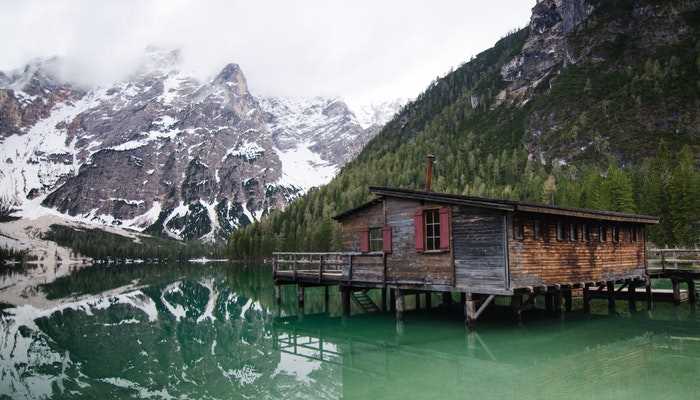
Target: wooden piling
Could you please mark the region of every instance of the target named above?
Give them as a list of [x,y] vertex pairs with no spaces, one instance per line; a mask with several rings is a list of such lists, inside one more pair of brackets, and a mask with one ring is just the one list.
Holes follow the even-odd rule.
[[341,295],[342,311],[342,315],[345,316],[349,316],[351,312],[351,307],[350,300],[351,292],[350,288],[345,287],[341,287]]
[[450,292],[443,292],[442,295],[442,305],[448,307],[452,305],[453,303],[452,293]]
[[557,314],[561,313],[562,300],[562,296],[561,289],[555,289],[553,293],[552,294],[552,301],[553,311]]
[[522,321],[522,302],[523,298],[522,294],[517,293],[512,296],[511,297],[511,307],[513,314],[514,317],[517,323],[521,323]]
[[696,287],[695,282],[692,278],[687,281],[688,293],[688,299],[689,303],[691,306],[695,306],[697,299]]
[[587,283],[584,285],[583,292],[583,310],[586,314],[590,313],[590,304],[591,298],[589,290],[590,285],[591,284]]
[[389,289],[389,310],[390,312],[394,312],[396,309],[396,289]]
[[420,298],[420,293],[416,293],[415,296],[415,309],[418,310],[419,310],[421,305]]
[[673,292],[673,303],[678,306],[681,302],[680,287],[680,282],[676,279],[671,279]]
[[615,311],[615,286],[614,281],[608,281],[606,287],[607,285],[607,289],[608,309],[610,311]]
[[571,287],[567,287],[564,291],[564,298],[565,308],[566,312],[571,312],[572,310],[572,291]]
[[395,298],[396,296],[395,302],[396,320],[399,321],[403,321],[403,316],[405,308],[405,299],[403,294],[402,294],[400,289],[395,289]]
[[632,279],[629,283],[628,288],[628,303],[629,311],[631,312],[635,312],[636,310],[636,304],[635,300],[636,294],[636,288],[637,282],[633,280]]
[[553,295],[548,288],[545,294],[545,308],[548,313],[552,313],[554,310],[554,300]]
[[329,293],[329,286],[325,286],[324,289],[324,309],[327,314],[329,311],[330,296]]
[[426,292],[425,295],[425,308],[427,309],[431,309],[432,307],[432,305],[431,292]]
[[300,285],[297,285],[298,308],[301,313],[305,312],[304,311],[304,304],[305,290],[304,286]]
[[281,295],[281,286],[279,285],[274,285],[274,292],[275,302],[277,305],[281,305],[281,300],[282,302]]
[[476,325],[476,303],[475,298],[472,294],[468,293],[465,296],[464,313],[465,311],[465,321],[466,325],[469,330],[474,330]]
[[647,276],[646,287],[646,293],[647,311],[651,311],[653,307],[653,296],[651,283],[651,279]]
[[382,312],[386,312],[387,310],[387,289],[388,288],[384,287],[382,288],[381,289],[381,303],[380,308]]

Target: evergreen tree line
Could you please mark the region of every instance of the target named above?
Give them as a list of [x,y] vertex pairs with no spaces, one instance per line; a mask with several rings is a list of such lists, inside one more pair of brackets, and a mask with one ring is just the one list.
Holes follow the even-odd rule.
[[16,262],[23,263],[27,260],[28,254],[28,250],[19,250],[11,248],[7,246],[2,246],[4,247],[0,247],[0,266],[7,263]]
[[138,240],[107,232],[97,229],[78,229],[63,225],[53,224],[43,238],[55,242],[61,246],[68,247],[78,254],[100,261],[134,259],[148,260],[150,262],[183,262],[191,259],[205,256],[211,258],[221,258],[225,255],[223,247],[209,244],[198,241],[191,241],[185,242],[144,235],[140,235]]
[[491,198],[528,201],[563,206],[648,214],[661,217],[661,224],[648,228],[649,240],[659,246],[691,246],[700,244],[700,169],[696,166],[690,146],[684,146],[675,158],[663,141],[655,157],[644,159],[637,165],[621,168],[612,162],[605,170],[594,166],[580,167],[559,164],[549,170],[539,162],[533,160],[523,151],[504,151],[496,155],[490,153],[483,155],[474,140],[465,140],[456,145],[459,149],[440,152],[440,146],[418,140],[413,146],[403,146],[396,152],[377,159],[369,160],[366,168],[354,168],[340,174],[336,180],[292,203],[286,211],[274,211],[264,220],[233,233],[227,246],[230,257],[245,258],[268,256],[274,251],[340,251],[339,225],[332,220],[332,216],[366,201],[371,197],[367,190],[369,185],[380,185],[420,189],[423,181],[424,155],[430,153],[438,154],[435,172],[434,191]]

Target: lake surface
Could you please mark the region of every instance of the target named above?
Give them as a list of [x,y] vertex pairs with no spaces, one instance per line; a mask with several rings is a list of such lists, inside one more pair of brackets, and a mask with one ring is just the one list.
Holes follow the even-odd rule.
[[700,398],[700,320],[687,304],[677,308],[662,303],[650,314],[639,303],[639,312],[630,314],[625,303],[618,304],[618,315],[608,315],[604,300],[594,300],[594,313],[590,317],[574,311],[561,317],[547,315],[542,311],[526,312],[524,325],[519,326],[497,310],[479,323],[477,333],[466,333],[459,308],[439,308],[437,295],[430,311],[408,311],[403,324],[397,325],[392,314],[364,314],[354,308],[351,318],[341,319],[337,290],[331,290],[330,309],[325,313],[322,289],[307,289],[305,316],[299,316],[293,287],[285,288],[283,306],[275,307],[270,269],[265,266],[215,265],[140,265],[72,267],[61,271],[34,268],[5,271],[0,277],[0,302],[8,303],[0,313],[0,398],[33,398],[274,399],[467,399],[671,399]]

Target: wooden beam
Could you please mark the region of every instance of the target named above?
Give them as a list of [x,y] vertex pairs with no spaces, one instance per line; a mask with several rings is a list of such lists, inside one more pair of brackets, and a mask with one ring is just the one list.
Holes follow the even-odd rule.
[[478,319],[479,317],[484,311],[488,305],[492,302],[495,297],[495,295],[489,295],[485,301],[483,301],[479,308],[474,316],[474,320]]

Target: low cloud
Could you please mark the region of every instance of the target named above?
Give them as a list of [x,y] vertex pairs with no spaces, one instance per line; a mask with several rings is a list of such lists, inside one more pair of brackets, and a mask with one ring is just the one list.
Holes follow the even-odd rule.
[[360,100],[414,96],[432,80],[492,44],[509,31],[527,23],[534,0],[454,1],[385,0],[381,1],[229,1],[141,0],[95,1],[88,0],[18,1],[0,1],[0,47],[4,53],[0,61],[0,70],[16,69],[33,58],[57,55],[64,59],[63,72],[72,80],[85,85],[104,84],[127,77],[141,62],[144,49],[149,45],[181,49],[185,69],[204,79],[214,74],[229,62],[240,63],[255,93],[281,95],[342,95]]

